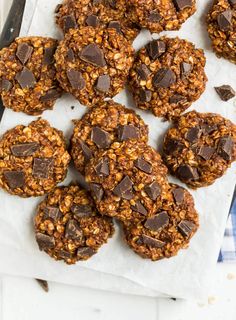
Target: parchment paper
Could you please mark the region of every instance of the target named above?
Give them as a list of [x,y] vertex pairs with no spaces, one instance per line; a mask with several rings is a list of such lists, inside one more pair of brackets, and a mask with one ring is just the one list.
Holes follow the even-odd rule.
[[[32,219],[37,205],[42,199],[22,199],[9,195],[2,191],[0,193],[1,210],[0,215],[0,253],[1,257],[0,272],[32,276],[79,285],[82,278],[86,277],[86,284],[92,285],[93,280],[89,276],[89,272],[96,271],[101,275],[98,271],[102,272],[104,276],[114,275],[128,279],[148,289],[183,298],[198,298],[206,294],[210,284],[212,268],[215,267],[221,243],[235,183],[235,166],[233,166],[222,179],[218,180],[213,186],[196,191],[192,191],[200,217],[201,226],[197,234],[192,240],[188,250],[182,250],[177,257],[157,262],[143,260],[132,252],[122,241],[120,231],[116,232],[115,237],[106,245],[89,261],[70,266],[52,260],[45,254],[39,251],[34,239]],[[197,46],[205,49],[207,60],[206,70],[209,80],[206,91],[198,101],[190,108],[205,112],[216,112],[236,122],[236,118],[234,101],[222,102],[214,91],[214,86],[225,84],[235,85],[236,79],[235,66],[224,60],[218,60],[211,51],[209,41],[205,30],[204,15],[211,1],[198,0],[198,12],[186,22],[181,31],[168,33],[169,36],[178,36],[194,42]],[[72,129],[71,120],[82,116],[86,109],[69,95],[65,95],[57,103],[53,111],[46,111],[43,116],[54,126],[64,131],[65,135],[69,139]],[[29,31],[29,35],[36,35],[60,37],[60,33],[54,25],[53,12],[58,0],[40,0],[37,4]],[[170,124],[159,119],[148,113],[136,110],[150,126],[150,144],[159,149],[164,133]],[[20,123],[25,125],[36,118],[6,110],[0,129],[0,133]],[[144,30],[134,43],[136,50],[151,40],[151,34]],[[114,98],[129,107],[134,107],[131,96],[124,91]],[[71,171],[64,183],[68,183],[76,178],[76,173]],[[120,290],[125,289],[120,282]],[[69,107],[76,106],[73,110]],[[110,284],[106,282],[107,288]],[[100,283],[104,285],[104,280]]]

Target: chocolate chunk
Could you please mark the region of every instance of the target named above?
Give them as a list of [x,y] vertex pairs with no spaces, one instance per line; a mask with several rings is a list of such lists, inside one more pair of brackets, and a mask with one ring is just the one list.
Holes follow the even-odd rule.
[[28,142],[30,143],[17,144],[10,147],[11,151],[11,153],[15,156],[19,157],[23,157],[32,156],[40,147],[39,143],[35,142]]
[[45,292],[49,292],[49,288],[48,283],[46,280],[38,279],[36,279],[36,280],[41,287]]
[[181,74],[182,78],[183,78],[189,75],[192,70],[192,65],[188,63],[184,62],[182,62],[180,66],[181,70]]
[[137,72],[141,80],[147,80],[149,75],[151,74],[151,72],[148,67],[144,64],[142,64],[137,68]]
[[165,227],[169,224],[169,217],[167,213],[168,212],[163,211],[152,217],[147,219],[144,225],[146,228],[152,231],[156,231],[155,232],[159,231]]
[[93,256],[96,253],[92,248],[88,247],[80,247],[82,248],[78,248],[77,252],[77,256],[80,258],[84,258]]
[[96,89],[101,92],[105,93],[109,92],[111,83],[110,76],[108,75],[101,75],[103,76],[99,76],[98,81],[97,79]]
[[162,68],[158,70],[153,79],[153,85],[157,87],[165,88],[169,88],[170,86],[176,82],[176,76],[174,72],[170,69],[166,68]]
[[13,85],[12,84],[9,80],[5,79],[1,79],[3,80],[0,80],[0,91],[2,90],[3,92],[3,90],[7,92],[10,91]]
[[58,252],[58,256],[63,259],[68,260],[66,259],[71,259],[72,258],[72,254],[70,252],[63,250],[62,250]]
[[139,95],[141,103],[142,102],[150,102],[152,98],[152,92],[148,90],[141,89],[140,91],[140,95]]
[[40,98],[41,103],[42,102],[46,102],[53,101],[61,97],[61,93],[56,89],[51,89],[47,91],[45,95]]
[[159,21],[163,18],[162,17],[159,12],[155,11],[151,11],[148,17],[148,21],[152,23],[160,22]]
[[103,197],[104,193],[104,191],[101,185],[99,184],[91,183],[90,185],[90,189],[93,197],[96,198],[97,201],[101,201]]
[[51,219],[55,221],[56,221],[62,217],[62,215],[58,207],[48,206],[44,208],[44,219]]
[[149,236],[143,235],[142,234],[141,239],[142,243],[150,247],[155,248],[161,248],[165,246],[165,242],[161,241]]
[[6,179],[8,186],[9,184],[10,189],[13,189],[20,188],[24,187],[25,183],[25,175],[23,171],[5,171],[4,173],[3,171],[4,178]]
[[99,25],[99,18],[95,15],[89,15],[86,20],[86,24],[89,26],[96,27]]
[[199,139],[201,132],[200,128],[197,126],[190,128],[186,133],[186,137],[185,135],[186,140],[192,143]]
[[54,237],[41,233],[37,232],[39,233],[36,233],[36,240],[38,244],[40,250],[45,250],[54,248],[55,244],[55,240]]
[[229,85],[221,85],[223,86],[215,87],[215,89],[217,93],[221,99],[221,100],[226,101],[227,101],[233,98],[234,96],[235,98],[236,93],[234,89]]
[[178,229],[181,234],[185,237],[189,237],[194,229],[195,229],[196,225],[192,222],[187,220],[182,220],[178,225]]
[[71,219],[67,222],[65,230],[65,238],[74,240],[81,241],[83,237],[83,233],[82,230],[79,225],[77,221],[73,219]]
[[90,160],[92,158],[93,154],[92,152],[85,142],[81,140],[79,140],[79,142],[83,155],[86,160]]
[[188,165],[182,165],[178,168],[177,172],[178,176],[185,181],[193,180],[197,180],[199,179],[199,175],[197,169]]
[[85,205],[73,204],[71,208],[72,213],[73,213],[75,218],[79,218],[88,217],[92,216],[92,207],[89,205]]
[[230,136],[226,136],[221,138],[220,139],[218,145],[218,149],[217,151],[218,155],[222,157],[224,160],[229,161],[231,160],[234,143],[232,137]]
[[70,83],[73,89],[81,90],[85,88],[86,84],[85,80],[82,75],[82,73],[74,69],[71,69],[67,70],[67,76]]
[[109,147],[111,143],[111,141],[109,133],[102,129],[98,127],[94,127],[91,132],[91,140],[95,143],[97,147],[101,149],[105,149]]
[[171,154],[178,151],[178,152],[182,152],[182,151],[184,148],[185,147],[183,143],[177,140],[168,140],[165,144],[165,151],[167,154]]
[[180,187],[176,188],[172,191],[172,193],[173,195],[176,203],[179,204],[181,204],[184,200],[184,189]]
[[105,0],[105,3],[111,7],[113,9],[117,8],[116,7],[116,0]]
[[186,101],[186,98],[183,96],[179,94],[175,94],[169,98],[169,103],[178,104],[178,103],[182,103],[182,102]]
[[69,16],[65,16],[63,19],[64,27],[64,32],[66,33],[70,30],[68,29],[73,29],[77,28],[77,24],[74,16],[70,15],[67,15]]
[[215,148],[210,147],[206,146],[203,146],[199,149],[198,154],[198,155],[202,157],[202,158],[206,160],[210,160],[213,155],[215,152]]
[[139,137],[139,132],[138,130],[135,126],[131,125],[120,125],[117,130],[118,138],[119,141],[126,141],[132,139],[138,139]]
[[97,67],[104,67],[106,66],[106,62],[105,60],[103,51],[94,43],[86,46],[81,50],[80,56],[81,60],[82,60]]
[[30,58],[33,52],[33,47],[28,45],[27,43],[20,43],[17,48],[16,55],[23,65],[26,64],[26,63]]
[[134,161],[134,165],[139,169],[148,174],[152,173],[152,165],[148,162],[141,156],[139,158]]
[[218,128],[216,124],[211,124],[205,123],[201,125],[201,129],[204,134],[210,134],[215,131],[219,129]]
[[127,200],[131,200],[133,198],[133,194],[132,189],[133,184],[129,177],[127,176],[125,176],[119,184],[114,188],[113,193],[119,197],[120,197]]
[[193,0],[173,0],[174,2],[174,4],[177,10],[179,11],[183,10],[187,8],[191,8],[193,4],[192,1]]
[[224,31],[230,30],[232,26],[232,19],[233,13],[232,15],[232,10],[228,9],[218,15],[217,18],[218,25],[221,30]]
[[45,48],[44,52],[43,61],[42,60],[43,65],[49,65],[54,63],[54,55],[56,50],[56,46],[51,46],[53,47]]
[[154,202],[158,197],[159,195],[160,197],[161,192],[161,188],[159,184],[158,183],[154,181],[155,182],[153,182],[149,184],[144,187],[144,191],[146,192],[150,199],[152,199]]
[[133,207],[132,205],[131,208],[132,210],[141,214],[145,216],[147,215],[148,211],[146,209],[138,199]]
[[109,159],[107,158],[103,158],[105,159],[101,159],[97,165],[95,167],[95,171],[98,176],[103,177],[109,176],[110,171],[109,170]]
[[35,76],[34,75],[28,68],[24,67],[22,71],[17,73],[15,77],[15,78],[18,82],[22,89],[29,88],[33,88],[35,86],[36,82]]
[[166,50],[166,45],[164,41],[154,40],[147,45],[146,44],[146,49],[150,58],[154,60],[161,56]]
[[67,52],[67,60],[70,62],[74,61],[75,57],[75,56],[74,52],[72,48],[69,48]]
[[53,167],[54,161],[54,159],[52,158],[35,158],[34,160],[33,167],[33,171],[32,173],[34,177],[41,179],[47,179],[49,176],[49,174]]
[[120,21],[111,21],[108,26],[108,28],[112,28],[115,29],[118,34],[122,34],[121,26],[119,22]]

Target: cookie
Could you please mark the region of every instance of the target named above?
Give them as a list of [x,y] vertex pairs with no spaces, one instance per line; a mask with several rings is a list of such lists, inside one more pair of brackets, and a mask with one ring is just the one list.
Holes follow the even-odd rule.
[[232,162],[236,160],[236,126],[230,121],[217,114],[209,113],[200,113],[193,111],[180,117],[178,121],[174,125],[166,134],[164,140],[163,154],[165,162],[172,174],[176,175],[181,180],[191,187],[196,188],[211,185],[214,181],[222,176],[230,166]]
[[138,34],[140,29],[132,22],[126,17],[126,0],[102,0],[98,1],[84,0],[65,0],[62,4],[57,6],[56,11],[56,23],[63,31],[65,33],[72,28],[79,28],[85,26],[89,26],[96,27],[100,26],[104,27],[113,28],[120,34],[123,34],[129,41],[133,41]]
[[121,105],[111,100],[99,104],[98,106],[94,107],[79,120],[74,120],[74,128],[73,135],[71,139],[71,155],[76,167],[79,172],[84,173],[84,169],[87,162],[97,150],[109,148],[113,142],[132,140],[140,140],[146,142],[148,141],[148,128],[140,116],[136,114],[133,110],[128,109]]
[[2,49],[0,52],[0,93],[4,106],[18,112],[23,112],[29,115],[40,115],[44,110],[52,109],[56,101],[61,95],[62,92],[56,79],[54,63],[54,55],[57,45],[57,40],[49,38],[37,37],[27,37],[25,38],[18,38],[7,48]]
[[73,264],[80,260],[87,260],[97,253],[98,249],[113,235],[114,231],[112,220],[109,218],[100,216],[97,211],[91,198],[86,191],[77,186],[70,186],[68,187],[58,187],[51,193],[39,204],[36,215],[34,219],[36,240],[40,249],[56,260],[63,260],[68,264]]
[[159,33],[165,30],[176,30],[180,29],[181,25],[191,16],[195,13],[196,9],[196,0],[162,0],[158,1],[154,0],[128,0],[128,15],[129,19],[141,27],[149,29],[152,33]]
[[214,0],[213,4],[207,16],[207,25],[208,33],[210,37],[213,49],[218,57],[222,57],[236,64],[236,38],[235,34],[236,26],[236,0]]
[[195,101],[199,98],[204,91],[207,79],[204,69],[206,60],[202,49],[198,49],[190,42],[177,38],[172,38],[162,37],[158,40],[154,40],[144,47],[137,53],[134,64],[130,72],[129,81],[129,86],[134,98],[136,104],[139,108],[152,111],[153,114],[158,117],[164,117],[168,119],[178,116],[185,110]]
[[40,196],[51,191],[57,184],[65,179],[67,173],[67,169],[70,161],[70,156],[66,149],[66,144],[62,132],[50,126],[46,120],[40,119],[32,122],[27,126],[19,125],[8,131],[4,134],[0,141],[0,186],[5,190],[11,194],[23,197]]
[[190,240],[197,230],[199,225],[199,218],[194,206],[194,200],[190,193],[185,189],[176,185],[172,184],[169,192],[168,199],[164,201],[160,209],[155,214],[155,215],[137,223],[123,223],[124,236],[127,243],[133,251],[142,257],[156,261],[164,258],[168,258],[177,255],[180,249],[184,249],[187,248]]
[[80,29],[72,29],[65,35],[65,39],[61,42],[55,54],[57,74],[57,78],[63,89],[73,95],[79,100],[81,104],[88,106],[92,106],[108,97],[112,97],[119,93],[125,86],[129,72],[133,62],[133,49],[128,41],[122,35],[117,33],[114,29],[107,29],[88,27],[84,27]]
[[108,150],[99,151],[90,161],[85,168],[85,178],[90,187],[91,192],[100,214],[118,218],[123,221],[132,220],[132,221],[141,220],[153,215],[158,209],[162,199],[165,198],[169,185],[167,179],[167,169],[163,164],[160,155],[154,149],[142,142],[131,141],[127,141],[122,143],[116,142],[112,144]]

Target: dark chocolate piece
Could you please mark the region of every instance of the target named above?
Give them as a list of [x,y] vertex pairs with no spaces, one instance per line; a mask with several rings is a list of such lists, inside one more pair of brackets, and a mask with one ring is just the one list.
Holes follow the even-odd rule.
[[75,218],[79,218],[88,217],[92,216],[93,210],[92,212],[92,207],[89,205],[73,204],[71,208],[72,213],[73,213]]
[[97,67],[105,67],[106,65],[106,63],[102,49],[98,47],[95,43],[85,46],[81,51],[80,56],[80,57],[82,60]]
[[77,252],[77,256],[81,258],[91,257],[92,256],[96,253],[92,248],[88,247],[80,247],[82,248],[78,248]]
[[46,280],[38,279],[36,279],[36,280],[41,287],[45,292],[49,292],[49,288],[48,283]]
[[65,230],[65,238],[74,240],[79,241],[81,241],[83,237],[83,233],[82,230],[79,225],[77,221],[73,219],[71,219],[67,222]]
[[144,64],[142,64],[137,68],[137,72],[141,80],[147,80],[149,75],[151,74],[151,72],[148,67]]
[[148,21],[152,23],[154,23],[159,22],[162,18],[162,17],[158,11],[151,11],[148,17]]
[[90,189],[93,197],[96,198],[97,201],[101,201],[103,197],[104,193],[104,191],[101,185],[99,184],[91,183],[90,185]]
[[39,233],[36,233],[36,240],[38,244],[39,248],[41,251],[44,250],[50,249],[54,248],[55,244],[55,241],[54,237],[41,233],[37,232]]
[[17,73],[15,77],[15,78],[21,87],[22,89],[29,88],[33,88],[35,86],[36,82],[35,76],[34,75],[28,68],[24,67],[22,71]]
[[4,91],[3,90],[7,92],[10,91],[13,86],[11,82],[10,81],[6,79],[2,79],[1,81],[0,79],[0,90]]
[[84,156],[86,160],[90,160],[92,158],[93,154],[92,152],[85,142],[81,140],[79,140],[79,142],[83,155]]
[[233,98],[234,96],[235,98],[236,93],[234,89],[229,85],[221,85],[223,86],[215,87],[215,89],[217,93],[221,99],[221,100],[226,101],[227,101]]
[[232,26],[232,17],[233,15],[232,10],[228,9],[218,15],[217,18],[218,25],[221,30],[224,31],[230,30]]
[[169,98],[169,103],[177,104],[182,102],[186,101],[186,97],[183,96],[179,94],[175,94]]
[[133,125],[120,125],[117,130],[118,136],[118,140],[121,141],[126,141],[132,139],[138,139],[139,137],[139,132],[137,128]]
[[161,248],[165,246],[165,242],[161,241],[149,236],[143,235],[142,234],[141,239],[142,243],[150,247],[155,248]]
[[3,173],[4,177],[6,180],[11,190],[12,189],[20,188],[24,187],[25,183],[25,175],[23,171],[6,171],[4,172]]
[[182,165],[178,168],[177,172],[178,176],[182,179],[187,181],[190,180],[197,180],[199,179],[199,175],[197,169],[188,165]]
[[218,144],[218,148],[217,152],[219,156],[220,155],[224,160],[229,161],[231,160],[234,143],[232,137],[230,136],[226,136],[221,138],[220,139]]
[[181,204],[184,200],[184,189],[180,187],[177,188],[172,191],[172,193],[173,195],[176,203],[179,204]]
[[127,176],[125,176],[119,184],[114,188],[113,193],[119,197],[120,197],[127,200],[131,200],[133,198],[133,194],[132,190],[133,188],[133,184],[129,177]]
[[189,237],[194,229],[195,229],[196,225],[192,222],[187,220],[182,220],[178,225],[178,229],[181,234],[185,237]]
[[141,156],[139,158],[134,161],[134,165],[139,169],[148,174],[152,173],[152,165],[148,162]]
[[167,213],[168,212],[163,211],[152,217],[147,219],[144,225],[146,228],[152,231],[156,231],[155,232],[159,231],[165,227],[169,224],[169,217]]
[[70,63],[71,62],[75,59],[75,55],[73,49],[71,48],[69,48],[67,52],[67,59]]
[[154,60],[161,56],[166,50],[166,45],[164,41],[156,40],[154,40],[147,45],[146,44],[146,49],[150,58]]
[[58,207],[48,206],[44,208],[44,219],[51,219],[56,221],[61,218],[62,215]]
[[179,11],[183,10],[187,8],[191,8],[193,4],[192,1],[193,0],[173,0],[174,2],[174,4],[177,10]]
[[181,74],[182,78],[184,78],[189,75],[192,70],[192,65],[188,63],[184,62],[182,62],[181,65]]
[[35,142],[28,142],[30,143],[17,144],[10,147],[11,151],[11,153],[15,156],[19,157],[23,157],[32,156],[40,147],[39,143]]
[[32,171],[33,176],[39,179],[47,179],[49,176],[51,170],[52,170],[54,162],[54,159],[52,158],[36,158],[34,159],[33,168],[33,173]]
[[167,154],[171,154],[178,151],[178,152],[182,152],[182,151],[184,148],[184,144],[181,142],[177,140],[168,140],[166,144],[165,145],[165,150]]
[[30,58],[33,52],[33,47],[29,45],[26,43],[20,43],[17,48],[16,55],[19,60],[20,60],[23,65],[27,63],[27,62]]
[[158,70],[153,79],[153,85],[157,87],[165,88],[169,88],[170,86],[176,82],[176,76],[174,72],[170,69],[166,68],[162,68]]
[[57,99],[60,98],[61,94],[57,89],[51,89],[47,91],[45,95],[40,98],[40,101],[45,102],[52,101]]
[[98,26],[100,21],[99,22],[99,18],[95,15],[89,15],[86,20],[86,24],[89,26],[96,27]]
[[159,184],[155,181],[145,186],[144,189],[145,191],[151,200],[152,199],[154,201],[160,196],[161,192],[161,188]]
[[215,152],[216,151],[215,148],[206,146],[202,146],[202,148],[201,146],[198,152],[198,155],[202,157],[202,158],[206,160],[210,160],[213,155]]
[[132,205],[131,208],[132,210],[141,214],[145,216],[147,215],[148,211],[146,209],[138,199],[133,207]]
[[187,132],[185,137],[187,141],[188,140],[191,144],[192,143],[198,140],[200,136],[201,132],[200,128],[197,126],[193,127],[191,127]]
[[108,27],[108,28],[112,28],[115,29],[118,34],[122,34],[121,26],[119,22],[120,21],[110,21]]
[[103,75],[99,76],[99,77],[97,81],[96,88],[99,92],[105,93],[109,92],[111,84],[111,80],[109,75]]
[[142,89],[140,91],[140,95],[139,95],[141,103],[142,102],[150,102],[152,98],[152,92],[150,90],[146,90]]
[[54,56],[56,49],[56,47],[55,46],[51,46],[53,47],[45,48],[44,52],[43,61],[42,60],[43,65],[49,65],[54,63]]
[[109,133],[102,129],[98,127],[94,127],[92,130],[91,135],[91,140],[95,143],[97,147],[101,149],[105,149],[109,147],[111,143],[110,137]]
[[109,176],[110,171],[109,170],[109,159],[107,158],[103,158],[105,159],[101,159],[97,165],[96,164],[95,171],[98,176],[103,177]]
[[77,24],[74,16],[70,15],[66,16],[63,18],[64,22],[63,20],[64,24],[64,32],[66,33],[70,30],[68,29],[73,29],[77,28]]
[[85,88],[86,84],[85,80],[82,75],[82,73],[74,69],[70,69],[68,70],[67,71],[67,76],[69,81],[71,85],[74,89],[81,90]]

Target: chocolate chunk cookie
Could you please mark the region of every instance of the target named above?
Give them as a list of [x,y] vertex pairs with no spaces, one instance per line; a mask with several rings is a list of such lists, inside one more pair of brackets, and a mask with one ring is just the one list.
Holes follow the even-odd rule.
[[88,27],[84,27],[80,29],[72,29],[65,35],[65,39],[60,44],[55,55],[56,60],[57,78],[64,90],[72,94],[83,104],[87,106],[92,106],[107,97],[112,97],[119,93],[124,87],[131,67],[133,62],[133,53],[134,51],[129,42],[125,39],[123,35],[119,34],[113,29],[107,29]]
[[193,197],[191,195],[186,189],[172,184],[169,191],[168,198],[164,201],[158,211],[156,211],[154,216],[148,218],[135,224],[127,222],[123,223],[125,239],[132,250],[143,258],[147,258],[154,261],[175,256],[179,250],[187,248],[190,240],[197,230],[199,225],[198,215],[195,209]]
[[114,28],[119,34],[123,34],[129,41],[133,41],[139,32],[139,28],[132,22],[126,17],[126,0],[115,0],[117,1],[109,0],[101,0],[97,1],[87,0],[64,0],[64,2],[56,8],[56,22],[65,34],[70,28],[79,28],[83,26],[102,27]]
[[236,63],[236,33],[235,35],[236,29],[236,1],[232,0],[215,0],[207,16],[207,24],[208,32],[212,42],[213,49],[218,57],[223,57],[229,60],[234,63]]
[[39,115],[45,110],[52,109],[56,101],[61,95],[61,90],[56,79],[54,63],[54,55],[57,45],[57,41],[51,38],[35,37],[27,37],[25,38],[18,38],[7,48],[2,49],[0,52],[0,93],[4,106],[18,112],[23,112],[30,115]]
[[139,140],[147,142],[148,138],[148,127],[140,117],[133,111],[111,100],[99,104],[98,106],[92,108],[89,112],[85,114],[81,120],[74,120],[74,131],[71,140],[71,155],[74,161],[76,168],[82,173],[84,173],[84,169],[87,161],[92,157],[94,153],[100,149],[108,149],[112,143],[116,141]]
[[128,16],[130,20],[137,24],[141,27],[149,29],[152,33],[159,33],[165,30],[178,30],[181,26],[189,17],[195,13],[196,9],[196,0],[162,0],[158,1],[154,0],[129,0],[127,5],[128,9]]
[[203,50],[195,48],[193,44],[185,40],[174,38],[161,37],[159,40],[154,40],[145,47],[140,50],[137,55],[133,66],[130,72],[129,82],[129,86],[137,106],[142,109],[151,110],[155,116],[162,117],[169,119],[179,115],[185,110],[195,101],[199,98],[204,91],[207,78],[204,70],[205,60]]
[[62,132],[56,129],[51,127],[47,121],[41,119],[32,122],[27,126],[19,125],[5,133],[0,141],[0,186],[11,194],[23,197],[40,196],[51,191],[59,182],[63,181],[67,173],[67,168],[70,161],[70,156],[66,149],[66,144]]
[[73,264],[80,260],[86,260],[93,256],[104,243],[113,235],[114,231],[112,220],[106,217],[99,216],[92,200],[86,191],[77,186],[70,186],[68,187],[58,187],[43,200],[38,207],[36,215],[34,219],[36,240],[40,250],[44,251],[56,260],[63,260],[68,264]]
[[86,181],[90,184],[90,188],[99,212],[103,215],[115,217],[123,221],[130,220],[142,220],[154,214],[158,209],[162,199],[164,199],[169,186],[166,175],[168,170],[163,164],[160,156],[155,150],[148,146],[144,142],[126,141],[121,143],[116,142],[111,145],[110,149],[97,152],[87,165],[85,171]]
[[164,159],[171,172],[188,185],[193,188],[203,187],[212,184],[218,178],[222,176],[230,166],[232,162],[236,160],[236,126],[230,121],[217,114],[209,113],[199,113],[192,111],[180,117],[178,121],[174,125],[166,134],[164,140]]

